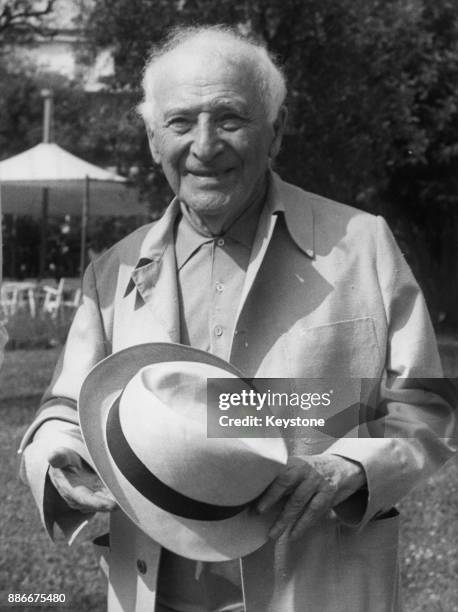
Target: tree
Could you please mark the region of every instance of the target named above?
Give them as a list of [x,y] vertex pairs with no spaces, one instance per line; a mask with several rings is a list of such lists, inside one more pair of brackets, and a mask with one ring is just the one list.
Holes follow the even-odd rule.
[[17,40],[33,33],[48,34],[53,31],[46,24],[44,18],[51,14],[54,8],[55,0],[2,0],[0,3],[0,43],[13,40]]

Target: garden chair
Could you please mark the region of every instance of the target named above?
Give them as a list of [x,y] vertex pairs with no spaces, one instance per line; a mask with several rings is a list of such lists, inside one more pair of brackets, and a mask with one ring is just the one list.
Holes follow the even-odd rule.
[[31,317],[34,318],[36,314],[36,304],[35,299],[36,281],[33,279],[22,281],[15,281],[13,280],[5,281],[1,288],[0,296],[2,311],[5,317],[8,318],[15,315],[18,309],[28,309]]
[[9,283],[2,286],[0,295],[1,305],[3,315],[7,318],[15,314],[18,308],[19,298],[19,292],[17,287],[13,283]]
[[64,308],[71,308],[75,309],[79,306],[81,299],[81,280],[78,278],[70,278],[62,277],[56,287],[46,286],[43,287],[44,294],[43,307],[42,305],[43,312],[50,314],[53,319],[58,316],[59,311],[63,311]]

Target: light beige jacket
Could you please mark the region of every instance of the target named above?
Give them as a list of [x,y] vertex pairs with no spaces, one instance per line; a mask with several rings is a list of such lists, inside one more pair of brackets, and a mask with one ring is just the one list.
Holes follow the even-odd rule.
[[[291,453],[302,455],[330,452],[361,462],[367,475],[368,495],[354,496],[333,515],[325,518],[298,543],[282,539],[241,560],[247,612],[389,612],[399,610],[397,541],[398,519],[396,511],[386,512],[421,479],[433,473],[451,454],[452,410],[447,398],[434,336],[421,292],[383,219],[303,191],[274,177],[268,202],[259,225],[244,286],[230,360],[248,376],[298,378],[340,376],[374,378],[380,380],[380,403],[387,438],[356,437],[365,429],[356,427],[339,440],[320,434],[288,442]],[[155,341],[179,342],[179,314],[172,226],[179,206],[174,201],[158,223],[139,229],[90,265],[84,279],[84,301],[78,312],[42,407],[23,440],[22,476],[29,482],[44,521],[52,529],[42,509],[47,464],[44,458],[50,444],[65,444],[86,455],[76,422],[76,400],[83,380],[93,365],[109,354],[134,344]],[[153,611],[159,547],[145,536],[118,510],[112,514],[109,561],[109,612]],[[269,213],[275,207],[282,209],[290,240],[284,252],[276,252],[270,242],[276,223],[282,223],[282,215]],[[31,441],[40,423],[59,418],[62,432],[50,439]],[[70,513],[59,520],[69,534],[83,517]],[[415,378],[431,377],[428,391]],[[132,278],[137,290],[125,293]]]
[[[4,326],[4,322],[0,320],[0,366],[2,365],[4,357],[4,348],[8,339],[8,335]],[[2,236],[1,229],[0,232],[0,287],[2,282],[2,274],[3,266],[2,255],[3,251]],[[1,200],[1,192],[0,195],[0,223],[2,219]]]

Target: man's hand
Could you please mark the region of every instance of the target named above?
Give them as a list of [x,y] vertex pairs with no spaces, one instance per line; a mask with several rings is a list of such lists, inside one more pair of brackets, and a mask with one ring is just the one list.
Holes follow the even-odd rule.
[[284,470],[266,490],[256,504],[256,510],[262,513],[283,498],[285,502],[283,509],[269,533],[269,537],[276,539],[286,530],[290,530],[290,538],[295,539],[300,538],[308,528],[329,512],[332,508],[349,497],[366,483],[365,473],[361,466],[357,463],[339,456],[330,454],[320,454],[303,458],[291,456]]
[[115,500],[94,471],[90,469],[78,454],[70,449],[61,447],[52,451],[47,457],[50,465],[49,474],[52,483],[59,494],[70,508],[84,513],[103,512],[109,512],[117,506]]

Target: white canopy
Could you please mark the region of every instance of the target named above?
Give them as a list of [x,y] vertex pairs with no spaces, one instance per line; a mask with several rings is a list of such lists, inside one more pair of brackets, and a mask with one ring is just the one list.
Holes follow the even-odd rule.
[[40,182],[42,186],[50,186],[55,181],[83,180],[88,176],[91,180],[110,181],[124,183],[126,179],[116,174],[100,168],[81,159],[66,151],[54,143],[41,143],[24,152],[0,162],[0,182],[22,182],[27,181]]
[[136,190],[128,187],[125,178],[85,161],[66,151],[54,143],[41,143],[24,152],[0,162],[0,176],[1,196],[3,213],[26,215],[41,216],[42,188],[49,188],[49,214],[54,215],[76,214],[81,215],[84,184],[89,178],[91,199],[90,214],[109,216],[145,215],[146,209],[139,202]]
[[69,153],[54,143],[43,142],[24,152],[0,162],[0,203],[4,214],[21,215],[30,215],[42,218],[42,227],[40,257],[40,277],[45,273],[47,215],[64,215],[69,214],[81,216],[81,254],[80,269],[82,274],[85,266],[88,216],[146,216],[146,208],[139,203],[136,190],[128,188],[126,178],[98,167]]

